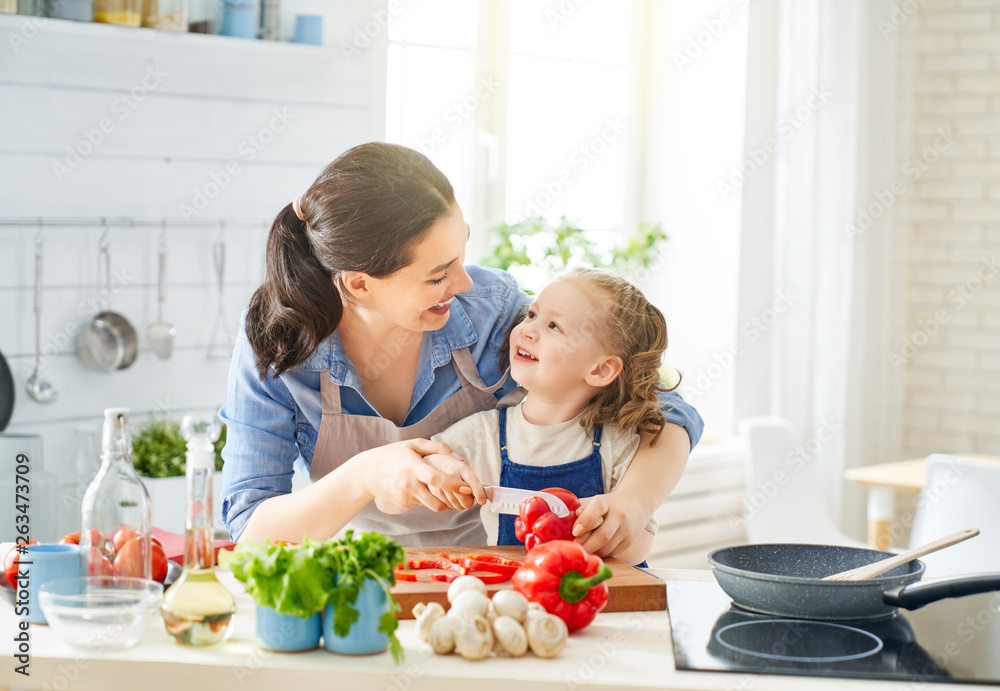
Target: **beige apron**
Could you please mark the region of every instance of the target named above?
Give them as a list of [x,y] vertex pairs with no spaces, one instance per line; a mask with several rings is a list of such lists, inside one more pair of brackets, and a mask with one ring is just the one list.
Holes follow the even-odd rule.
[[[358,453],[386,444],[417,438],[429,438],[469,415],[497,407],[497,400],[493,394],[502,384],[506,375],[494,386],[487,387],[480,376],[468,348],[452,350],[452,362],[462,388],[440,404],[421,421],[405,427],[397,427],[393,422],[382,417],[346,414],[341,409],[340,387],[332,382],[329,371],[321,372],[322,417],[310,470],[310,478],[314,481],[330,472]],[[397,515],[385,514],[377,509],[374,502],[369,502],[345,528],[357,531],[376,531],[393,537],[405,546],[486,545],[486,535],[480,519],[478,505],[466,511],[435,512],[420,506]]]

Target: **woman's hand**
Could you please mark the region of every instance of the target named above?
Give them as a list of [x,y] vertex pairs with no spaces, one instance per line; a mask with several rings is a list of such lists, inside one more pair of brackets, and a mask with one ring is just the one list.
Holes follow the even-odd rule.
[[[446,444],[422,439],[413,439],[381,446],[361,453],[350,459],[364,489],[374,500],[378,509],[386,514],[400,514],[420,504],[434,511],[444,511],[456,508],[468,508],[458,497],[466,497],[471,507],[471,495],[478,493],[485,497],[481,485],[465,464],[451,455],[451,450]],[[454,463],[444,461],[445,457]]]

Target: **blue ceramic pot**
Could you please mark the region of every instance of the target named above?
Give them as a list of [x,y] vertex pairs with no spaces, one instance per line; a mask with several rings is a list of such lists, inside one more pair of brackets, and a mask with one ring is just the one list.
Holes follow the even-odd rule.
[[324,611],[323,622],[323,642],[326,649],[336,653],[358,655],[379,653],[385,651],[389,646],[388,636],[378,630],[380,617],[389,610],[389,603],[381,584],[370,578],[364,581],[353,606],[359,611],[359,619],[355,621],[346,637],[337,636],[333,630],[334,613],[332,605],[327,605]]
[[273,608],[256,605],[256,622],[255,641],[259,647],[275,652],[295,652],[311,650],[318,647],[322,630],[321,617],[319,612],[308,618],[302,618],[294,615],[277,613]]

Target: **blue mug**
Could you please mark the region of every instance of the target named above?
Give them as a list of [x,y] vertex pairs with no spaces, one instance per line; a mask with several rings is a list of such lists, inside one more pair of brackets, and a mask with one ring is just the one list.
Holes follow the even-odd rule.
[[297,15],[293,41],[297,43],[316,45],[322,46],[324,44],[323,35],[323,16],[319,15]]
[[38,594],[41,587],[52,581],[70,578],[78,578],[84,575],[80,549],[79,545],[53,544],[35,544],[28,546],[25,554],[20,556],[19,571],[27,574],[27,582],[19,580],[15,605],[15,613],[31,623],[43,624],[47,623],[39,603]]

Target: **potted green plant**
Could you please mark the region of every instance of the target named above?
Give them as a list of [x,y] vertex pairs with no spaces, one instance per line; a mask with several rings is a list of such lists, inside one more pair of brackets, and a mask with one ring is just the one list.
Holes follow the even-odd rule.
[[[139,425],[132,439],[133,463],[137,473],[141,476],[151,500],[153,525],[168,531],[180,534],[184,532],[185,473],[186,443],[180,432],[180,424],[162,416],[151,416]],[[213,502],[217,528],[224,528],[221,519],[222,462],[221,451],[225,444],[226,428],[223,424],[219,440],[215,443],[216,469],[213,479]]]
[[231,567],[235,578],[246,585],[246,591],[257,603],[257,643],[263,648],[282,651],[298,651],[317,647],[321,633],[325,648],[333,652],[348,654],[371,654],[390,649],[396,663],[402,659],[402,648],[396,636],[398,604],[389,589],[395,584],[394,567],[403,561],[405,553],[398,541],[371,531],[356,537],[350,529],[343,539],[317,542],[306,539],[301,543],[240,543],[232,553],[220,553],[220,566]]
[[663,246],[669,238],[663,231],[660,224],[642,223],[626,237],[583,230],[563,216],[556,226],[541,217],[528,218],[513,224],[503,222],[491,227],[492,245],[490,252],[482,261],[483,265],[510,271],[527,292],[534,294],[555,274],[569,266],[580,265],[605,268],[617,271],[628,278],[641,283],[641,273],[646,272],[661,259]]

